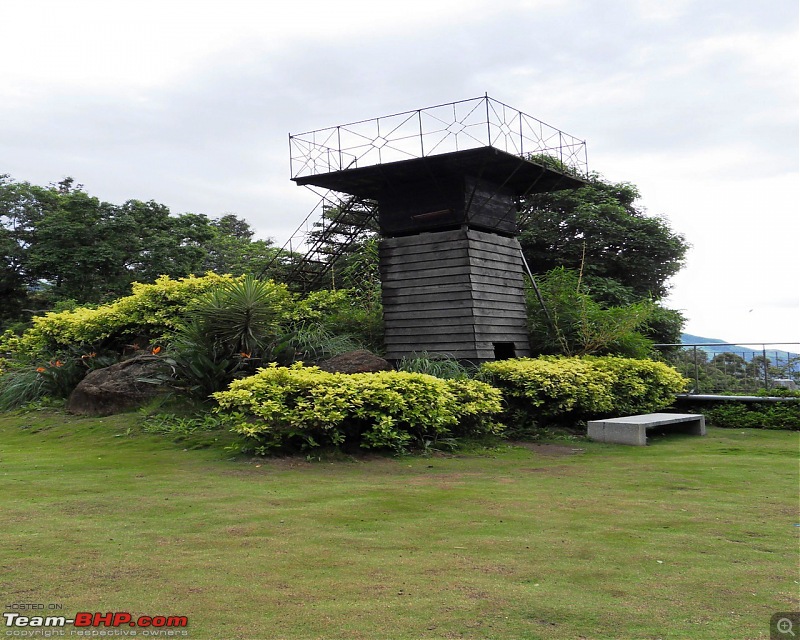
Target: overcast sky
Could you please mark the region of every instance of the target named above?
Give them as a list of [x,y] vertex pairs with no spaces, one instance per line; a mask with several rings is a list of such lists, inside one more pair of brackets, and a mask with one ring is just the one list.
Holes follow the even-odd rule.
[[486,94],[587,141],[590,168],[611,180],[637,184],[648,213],[662,216],[693,245],[685,269],[674,281],[669,304],[688,315],[687,332],[726,340],[800,342],[800,180],[798,176],[798,4],[796,0],[476,0],[279,2],[151,0],[2,0],[0,12],[0,172],[42,186],[71,175],[93,195],[117,204],[131,198],[161,201],[175,213],[194,212],[216,217],[232,211],[247,220],[260,236],[282,243],[317,202],[313,194],[289,181],[288,134],[479,96]]

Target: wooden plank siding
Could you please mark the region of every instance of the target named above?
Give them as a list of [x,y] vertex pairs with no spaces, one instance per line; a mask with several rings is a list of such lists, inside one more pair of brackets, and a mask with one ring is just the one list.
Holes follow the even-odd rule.
[[516,239],[473,229],[461,229],[384,239],[379,249],[387,358],[399,359],[423,352],[449,354],[456,358],[478,362],[495,359],[495,343],[512,343],[517,356],[528,356],[527,320],[520,248]]

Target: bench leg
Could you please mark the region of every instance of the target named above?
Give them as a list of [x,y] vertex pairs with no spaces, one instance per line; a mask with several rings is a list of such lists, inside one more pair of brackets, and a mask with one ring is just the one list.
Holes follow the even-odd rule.
[[693,435],[705,436],[706,434],[705,419],[703,415],[699,415],[697,420],[690,423],[690,427],[688,432]]
[[587,435],[590,440],[609,443],[621,444],[639,446],[644,446],[647,444],[646,433],[646,427],[643,425],[615,423],[600,421],[589,421],[587,427]]

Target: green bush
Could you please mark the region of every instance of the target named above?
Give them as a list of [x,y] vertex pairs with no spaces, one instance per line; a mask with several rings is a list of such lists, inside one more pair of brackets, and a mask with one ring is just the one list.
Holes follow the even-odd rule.
[[[188,308],[202,295],[221,285],[228,285],[241,279],[209,273],[202,277],[192,276],[175,280],[163,276],[151,284],[134,283],[132,295],[121,298],[111,303],[95,307],[79,307],[72,310],[53,312],[33,318],[33,325],[19,337],[7,332],[0,341],[0,351],[7,351],[17,357],[35,358],[44,353],[79,347],[93,351],[120,350],[130,342],[143,349],[149,343],[160,343],[171,337],[181,324]],[[268,283],[274,298],[279,300],[284,313],[288,314],[291,298],[284,285]]]
[[448,379],[469,378],[471,371],[463,365],[455,358],[446,354],[438,354],[425,352],[421,352],[414,357],[406,358],[402,358],[397,364],[397,369],[401,371],[420,373],[425,373],[436,377]]
[[[373,343],[379,342],[373,320],[375,309],[368,308],[350,291],[319,291],[302,298],[290,293],[285,285],[246,277],[220,276],[210,272],[202,277],[191,276],[177,280],[164,276],[152,284],[134,283],[132,294],[105,305],[67,308],[37,317],[20,336],[8,330],[0,340],[0,395],[7,399],[6,404],[15,406],[47,395],[66,396],[86,372],[88,355],[106,366],[134,353],[160,354],[172,368],[174,377],[165,376],[162,382],[173,383],[197,397],[207,398],[210,393],[224,389],[234,377],[253,372],[259,364],[276,360],[288,363],[300,358],[324,359],[345,351],[372,345],[361,340],[363,334]],[[60,360],[64,366],[51,381],[47,379],[49,372],[36,371],[38,365],[49,360]],[[348,329],[359,328],[353,336]]]
[[560,357],[556,356],[543,356],[535,359],[523,358],[486,363],[481,366],[480,377],[502,390],[506,405],[506,420],[519,427],[521,422],[542,427],[546,424],[573,424],[577,421],[603,417],[651,412],[673,404],[675,394],[684,388],[686,380],[673,369],[662,363],[611,356]]
[[[200,319],[229,344],[238,343],[238,352],[254,353],[281,335],[288,343],[296,333],[306,336],[302,348],[327,357],[328,346],[334,343],[338,345],[334,351],[352,344],[380,351],[382,344],[380,303],[366,302],[353,292],[348,290],[314,292],[302,298],[290,293],[284,284],[209,273],[204,276],[175,279],[163,276],[151,284],[134,283],[131,295],[100,306],[75,307],[34,317],[31,326],[20,335],[9,330],[0,336],[0,354],[17,362],[36,362],[66,350],[120,355],[171,343],[191,316]],[[269,311],[241,323],[242,312],[260,308]],[[311,344],[315,338],[320,338],[320,345]]]
[[650,301],[644,300],[622,306],[605,307],[595,300],[584,289],[580,273],[559,267],[537,278],[539,296],[533,286],[527,289],[528,324],[530,344],[533,353],[544,354],[559,354],[571,356],[611,354],[643,359],[651,352],[653,342],[646,337],[649,322],[660,317],[657,306]]
[[343,335],[364,348],[376,353],[383,352],[383,322],[379,291],[377,295],[348,289],[314,291],[297,300],[287,315],[285,325],[288,331],[307,331],[313,327],[317,327],[324,333],[335,336]]
[[708,424],[712,426],[724,428],[755,428],[789,430],[800,431],[800,402],[737,402],[726,401],[713,405],[707,402],[701,406],[693,405],[693,410],[704,415]]
[[54,356],[32,362],[7,362],[0,372],[0,410],[20,407],[30,403],[49,398],[54,400],[67,398],[71,392],[89,371],[110,365],[114,362],[105,357],[98,357],[96,353],[80,354],[70,350],[66,350]]
[[273,349],[277,343],[278,321],[285,296],[283,289],[267,281],[260,281],[250,276],[222,283],[191,302],[186,312],[187,319],[178,327],[164,357],[165,361],[171,366],[178,386],[198,399],[207,399],[212,393],[225,389],[232,380],[248,369],[252,373],[255,369],[254,363],[271,360]]
[[471,380],[444,380],[423,374],[392,372],[361,374],[326,373],[316,368],[296,364],[289,368],[273,366],[262,369],[254,376],[233,382],[228,390],[214,394],[221,412],[227,415],[235,431],[246,438],[246,449],[262,454],[271,449],[294,449],[320,446],[355,447],[401,451],[443,438],[499,432],[500,428],[491,418],[502,410],[500,392],[486,384]]

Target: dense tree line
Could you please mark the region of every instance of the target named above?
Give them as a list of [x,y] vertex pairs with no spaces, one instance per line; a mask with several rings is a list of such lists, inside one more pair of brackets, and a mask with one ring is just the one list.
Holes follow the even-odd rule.
[[[298,255],[275,260],[278,249],[268,241],[256,240],[248,223],[231,214],[214,219],[196,213],[172,214],[166,206],[153,201],[129,200],[120,205],[100,201],[69,178],[45,188],[0,175],[0,326],[29,318],[32,313],[59,306],[103,302],[128,294],[132,281],[152,282],[160,275],[179,277],[207,272],[264,275],[283,280],[295,278]],[[658,342],[678,342],[683,318],[679,313],[658,304],[668,291],[668,281],[682,266],[688,243],[661,218],[649,216],[637,204],[639,193],[632,184],[607,182],[596,175],[581,189],[531,195],[521,203],[518,220],[520,242],[533,275],[552,285],[557,281],[546,275],[558,268],[575,273],[579,289],[572,293],[551,288],[554,305],[585,310],[573,323],[583,333],[601,319],[610,328],[625,313],[603,314],[604,309],[618,310],[630,306],[642,317],[643,301],[650,307],[634,330]],[[316,287],[354,287],[379,306],[375,220],[372,203],[354,204],[345,211],[330,207],[310,239],[320,242],[319,257],[338,255],[337,265],[316,281]],[[563,342],[570,330],[551,336],[547,321],[538,323],[542,344]],[[305,283],[288,283],[304,289]],[[582,352],[579,344],[571,351]]]
[[277,250],[270,241],[253,240],[253,231],[247,222],[232,214],[213,219],[205,215],[188,213],[173,215],[165,205],[153,201],[129,200],[120,205],[105,202],[90,195],[70,177],[46,188],[15,180],[0,174],[0,326],[29,317],[33,313],[73,301],[79,304],[103,302],[128,294],[132,281],[151,282],[161,275],[176,277],[209,271],[237,274],[261,272]]

